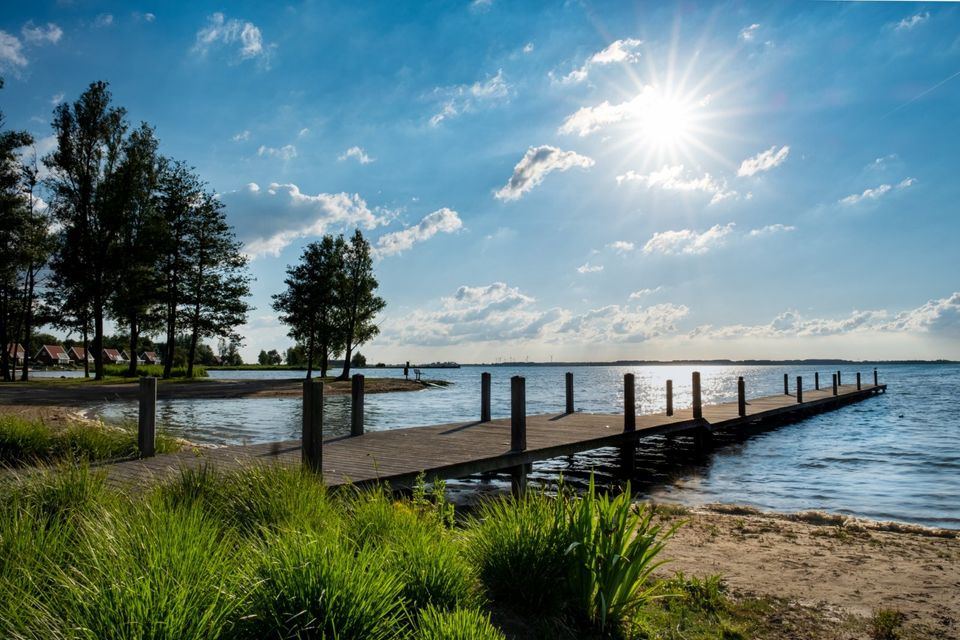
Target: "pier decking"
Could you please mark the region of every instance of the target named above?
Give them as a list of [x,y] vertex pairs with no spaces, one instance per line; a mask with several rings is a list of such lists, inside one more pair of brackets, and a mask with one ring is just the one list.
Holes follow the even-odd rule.
[[[802,391],[802,396],[783,394],[745,400],[741,416],[740,402],[702,406],[702,417],[694,418],[694,407],[672,413],[635,415],[635,430],[625,431],[625,414],[598,414],[578,412],[525,416],[525,447],[517,447],[512,437],[514,420],[508,418],[398,429],[325,439],[322,446],[322,473],[325,484],[334,486],[385,481],[395,485],[410,484],[421,471],[431,479],[449,479],[498,470],[513,470],[516,479],[531,462],[617,445],[628,451],[645,437],[666,434],[693,435],[701,440],[713,432],[762,425],[770,422],[796,420],[808,414],[830,410],[870,397],[886,390],[886,384],[862,384],[856,384]],[[300,439],[280,442],[196,450],[104,465],[110,485],[133,487],[169,477],[184,468],[197,468],[206,464],[225,469],[251,464],[301,465],[303,458]]]

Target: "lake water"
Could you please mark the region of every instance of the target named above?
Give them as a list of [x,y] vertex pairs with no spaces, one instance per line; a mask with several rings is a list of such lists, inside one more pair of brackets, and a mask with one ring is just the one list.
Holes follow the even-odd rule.
[[[639,444],[636,472],[625,478],[615,448],[536,464],[530,480],[550,482],[561,472],[571,483],[583,483],[593,470],[602,484],[615,485],[629,479],[638,497],[688,504],[715,502],[744,504],[785,512],[812,509],[960,529],[960,415],[956,410],[960,379],[960,365],[880,365],[880,381],[890,385],[888,393],[780,428],[744,437],[719,437],[709,455],[698,454],[687,437],[651,438]],[[766,366],[524,367],[500,366],[425,370],[424,378],[441,378],[454,384],[418,392],[366,395],[365,424],[369,431],[477,419],[479,410],[480,375],[484,370],[492,372],[492,412],[495,417],[509,416],[509,377],[525,375],[528,413],[560,412],[564,406],[564,371],[574,372],[576,409],[591,412],[622,412],[623,373],[635,373],[639,413],[663,412],[665,380],[674,380],[675,407],[690,406],[691,371],[700,370],[705,404],[736,400],[736,376],[744,376],[748,397],[782,393],[783,374],[803,375],[805,387],[812,388],[815,370],[826,387],[834,367]],[[298,399],[159,401],[158,422],[169,432],[197,442],[214,444],[263,442],[300,437],[300,403]],[[349,396],[333,396],[325,399],[325,434],[341,435],[349,432]],[[135,403],[115,403],[94,410],[108,420],[135,419]],[[504,480],[472,478],[454,484],[458,491],[502,490]],[[296,371],[244,372],[210,372],[214,378],[268,377],[289,379]],[[403,375],[397,369],[366,369],[359,372],[378,377]],[[840,366],[845,384],[854,382],[857,367]],[[872,381],[872,366],[862,365],[863,381]]]

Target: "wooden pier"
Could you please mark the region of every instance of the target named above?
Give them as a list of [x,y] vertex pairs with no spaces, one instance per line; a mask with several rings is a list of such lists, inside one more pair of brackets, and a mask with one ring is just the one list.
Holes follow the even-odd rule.
[[[324,482],[332,487],[347,484],[363,485],[380,481],[402,486],[411,484],[422,471],[430,480],[459,478],[483,472],[510,471],[517,489],[524,487],[527,468],[534,462],[612,446],[620,447],[630,462],[638,442],[650,436],[672,434],[693,436],[698,446],[706,446],[714,432],[735,430],[797,420],[809,414],[832,410],[886,391],[886,384],[879,384],[874,371],[874,384],[861,384],[859,373],[856,384],[840,384],[838,371],[831,386],[821,390],[817,374],[814,388],[805,389],[799,376],[791,394],[789,379],[785,376],[785,393],[747,400],[743,378],[738,379],[738,401],[705,406],[700,403],[700,373],[693,372],[692,407],[674,411],[671,380],[667,382],[667,412],[656,414],[636,414],[632,373],[625,376],[623,414],[594,414],[574,411],[572,374],[566,374],[566,412],[526,416],[524,378],[517,376],[511,380],[511,417],[490,420],[490,377],[485,373],[481,378],[479,420],[363,433],[363,379],[355,377],[350,436],[322,439],[323,383],[304,381],[303,440],[200,449],[104,465],[110,485],[129,487],[169,478],[182,469],[211,465],[225,470],[251,464],[305,465],[321,472]],[[141,420],[141,428],[153,429],[149,408]],[[149,385],[147,406],[151,408]]]

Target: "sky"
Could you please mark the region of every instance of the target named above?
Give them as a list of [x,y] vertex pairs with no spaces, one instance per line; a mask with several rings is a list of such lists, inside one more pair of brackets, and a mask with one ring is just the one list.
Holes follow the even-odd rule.
[[949,2],[512,2],[488,0],[432,2],[151,3],[78,1],[9,3],[0,16],[0,103],[9,127],[33,132],[41,155],[52,150],[50,116],[56,103],[75,100],[91,82],[104,79],[131,121],[154,124],[164,154],[191,164],[221,199],[250,260],[254,310],[243,328],[245,359],[293,344],[269,304],[306,244],[327,233],[350,233],[358,226],[373,244],[380,295],[386,300],[378,337],[360,348],[370,362],[470,362],[712,358],[960,359],[960,4]]

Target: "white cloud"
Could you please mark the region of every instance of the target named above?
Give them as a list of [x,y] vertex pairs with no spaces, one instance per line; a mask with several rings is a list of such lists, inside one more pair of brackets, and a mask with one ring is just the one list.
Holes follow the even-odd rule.
[[103,28],[108,27],[112,25],[114,21],[114,15],[107,13],[102,13],[97,16],[94,23],[95,27]]
[[492,6],[495,0],[471,0],[470,7],[471,11],[483,12],[489,10]]
[[900,190],[908,188],[917,181],[913,178],[909,177],[899,182],[895,187],[885,183],[873,188],[868,188],[859,194],[852,194],[839,200],[840,204],[852,206],[866,200],[866,201],[877,200],[895,189]]
[[356,158],[360,164],[368,164],[373,162],[376,160],[365,153],[361,147],[357,146],[353,146],[345,151],[342,155],[338,156],[338,161],[344,161],[350,158]]
[[689,309],[684,305],[676,305],[667,303],[641,307],[611,305],[591,310],[581,314],[564,314],[564,321],[555,327],[549,327],[556,333],[556,338],[565,343],[572,341],[589,344],[640,342],[677,332],[677,323],[688,315]]
[[698,232],[690,229],[674,230],[656,233],[644,244],[643,253],[648,254],[679,255],[688,255],[703,254],[724,244],[728,235],[732,233],[736,223],[731,222],[725,225],[718,224],[703,232]]
[[533,52],[535,48],[533,43],[532,42],[528,42],[523,48],[522,50],[524,54],[528,54]]
[[50,100],[50,104],[53,106],[56,106],[63,102],[65,94],[61,92],[53,95]]
[[250,139],[251,132],[248,130],[244,130],[232,136],[232,141],[237,142],[246,141]]
[[777,233],[791,232],[796,230],[796,226],[787,225],[776,223],[777,224],[767,225],[763,227],[751,230],[749,233],[749,237],[756,237],[770,235]]
[[306,127],[304,127],[299,130],[298,134],[298,138],[302,138],[306,136],[310,133],[310,129]]
[[618,240],[611,243],[606,246],[611,249],[615,252],[621,255],[625,255],[631,252],[635,249],[634,243],[627,241]]
[[582,107],[565,119],[559,129],[559,133],[567,135],[576,134],[581,137],[587,136],[605,126],[621,122],[630,118],[636,117],[643,103],[649,101],[652,91],[652,87],[647,87],[631,100],[621,103],[612,105],[608,100],[592,107]]
[[759,153],[755,156],[743,160],[738,170],[737,176],[746,177],[752,176],[759,172],[767,171],[780,165],[787,159],[790,150],[790,146],[784,145],[777,151],[775,145],[764,151]]
[[887,331],[903,331],[921,333],[934,333],[943,335],[960,337],[960,292],[955,292],[948,297],[929,301],[918,308],[900,313],[891,321],[881,327]]
[[320,193],[313,195],[302,193],[297,185],[273,183],[265,190],[255,183],[249,183],[245,188],[220,195],[232,222],[241,234],[246,253],[252,257],[271,255],[275,256],[296,239],[321,236],[332,229],[356,227],[371,229],[389,222],[390,217],[384,210],[371,210],[360,194],[338,193]]
[[896,23],[894,29],[898,31],[906,31],[911,30],[926,21],[930,16],[929,12],[922,12],[903,19]]
[[297,157],[297,150],[295,146],[291,144],[278,148],[269,147],[262,145],[258,148],[257,155],[260,156],[274,157],[287,161]]
[[428,240],[438,233],[452,233],[459,230],[464,226],[457,212],[448,208],[442,208],[425,216],[418,224],[399,231],[388,233],[379,238],[373,252],[376,257],[381,258],[401,253],[411,248],[414,244]]
[[56,44],[61,39],[63,32],[59,26],[53,23],[47,23],[46,25],[34,26],[32,22],[28,22],[22,27],[21,32],[25,41],[31,44],[42,44],[47,43]]
[[739,38],[744,41],[751,42],[755,39],[757,30],[759,29],[761,25],[757,23],[755,23],[743,28],[739,33]]
[[203,56],[214,45],[229,45],[240,44],[237,53],[240,60],[259,58],[264,61],[268,58],[271,51],[276,45],[265,45],[259,28],[251,22],[234,19],[227,20],[222,12],[216,12],[208,17],[207,25],[197,32],[193,51]]
[[440,99],[441,103],[440,109],[430,119],[430,124],[437,127],[445,120],[476,110],[481,104],[495,104],[505,101],[509,98],[512,87],[504,78],[502,69],[499,69],[496,75],[483,81],[477,81],[472,84],[457,85],[449,87],[438,88],[434,90],[434,96]]
[[635,291],[629,294],[629,300],[636,300],[659,293],[663,290],[663,286],[658,286],[654,288],[646,288]]
[[579,274],[598,273],[604,270],[604,265],[592,265],[588,262],[587,262],[580,266],[576,269]]
[[22,52],[22,44],[18,38],[4,31],[0,30],[0,70],[7,69],[11,69],[15,70],[18,67],[24,67],[29,63]]
[[566,171],[574,167],[588,168],[594,165],[594,160],[571,151],[564,151],[556,147],[545,145],[535,147],[529,147],[522,159],[516,165],[512,175],[506,184],[494,194],[496,198],[504,201],[517,200],[542,182],[546,175],[554,171]]
[[616,178],[618,185],[628,182],[638,182],[650,189],[656,188],[671,191],[691,192],[698,191],[711,195],[710,205],[715,204],[729,198],[737,196],[737,192],[728,188],[725,180],[717,179],[708,173],[698,176],[685,172],[683,164],[673,166],[665,165],[661,169],[645,175],[630,171]]
[[640,57],[639,49],[643,44],[642,40],[628,38],[615,41],[602,50],[595,53],[589,58],[584,63],[579,69],[575,69],[561,79],[561,83],[578,83],[587,79],[591,68],[598,65],[607,65],[615,63],[631,63],[637,61]]

